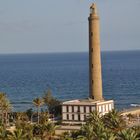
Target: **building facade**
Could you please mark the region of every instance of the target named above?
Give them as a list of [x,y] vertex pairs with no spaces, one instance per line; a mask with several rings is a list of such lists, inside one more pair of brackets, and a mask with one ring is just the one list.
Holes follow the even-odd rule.
[[104,115],[104,114],[109,112],[110,111],[114,108],[114,104],[113,100],[103,101],[94,101],[90,100],[86,99],[88,100],[84,99],[86,100],[74,100],[63,102],[62,109],[62,117],[63,123],[80,123],[85,122],[85,121],[87,117],[90,113],[90,112],[95,111],[97,111],[101,114],[99,115]]

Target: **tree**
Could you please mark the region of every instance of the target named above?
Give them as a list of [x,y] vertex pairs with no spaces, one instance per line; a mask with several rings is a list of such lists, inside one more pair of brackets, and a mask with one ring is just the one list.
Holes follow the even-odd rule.
[[102,119],[106,127],[112,131],[117,132],[125,128],[126,127],[126,123],[121,115],[118,111],[114,110],[111,111],[103,116]]
[[25,140],[26,139],[26,135],[28,134],[24,134],[23,130],[21,129],[16,129],[14,132],[9,135],[9,140]]
[[92,112],[91,112],[89,116],[87,118],[86,124],[88,125],[92,125],[93,129],[93,134],[92,134],[94,138],[92,138],[96,140],[105,138],[107,131],[107,129],[106,129],[102,119],[100,116],[99,112],[95,111],[94,111]]
[[25,123],[25,125],[23,129],[24,134],[26,134],[26,138],[30,140],[31,139],[33,139],[33,125],[29,123]]
[[50,122],[47,123],[47,124],[42,127],[44,127],[44,131],[43,136],[44,137],[48,140],[52,140],[53,135],[54,136],[56,128],[57,128],[54,123]]
[[118,134],[118,139],[121,140],[139,140],[140,138],[140,136],[138,139],[138,135],[133,129],[129,128],[127,129],[121,130]]
[[87,118],[86,123],[91,123],[95,125],[102,121],[99,113],[100,112],[94,111],[92,112],[91,112]]
[[42,137],[44,132],[44,129],[41,124],[37,124],[33,125],[33,136],[36,137]]
[[104,140],[118,140],[115,138],[117,138],[114,133],[113,133],[110,131],[106,131],[105,135],[104,136]]
[[5,100],[2,105],[3,113],[5,114],[4,117],[4,123],[6,126],[9,122],[9,118],[8,114],[11,110],[11,105],[9,101],[10,100],[5,99]]
[[30,109],[26,110],[26,115],[27,115],[29,120],[31,121],[32,120],[33,110],[31,107]]
[[0,109],[1,121],[2,125],[5,125],[6,126],[8,122],[9,119],[8,114],[11,110],[12,107],[11,106],[10,102],[7,97],[6,94],[1,92],[0,95]]
[[100,140],[105,139],[107,132],[108,134],[107,130],[104,125],[103,122],[99,122],[98,124],[94,126],[93,132],[94,140]]
[[88,123],[88,124],[83,125],[81,133],[82,134],[78,136],[78,139],[83,140],[94,140],[93,126],[93,125]]
[[140,125],[138,126],[134,126],[132,129],[137,133],[139,138],[140,138]]
[[62,135],[60,138],[60,139],[69,140],[139,140],[140,138],[140,128],[139,126],[131,128],[127,128],[126,125],[125,120],[124,122],[123,118],[118,111],[114,110],[113,110],[107,114],[103,116],[99,116],[101,115],[96,111],[90,113],[88,117],[87,116],[86,124],[82,126],[80,130],[78,130],[73,136],[72,132],[67,133]]
[[38,121],[38,125],[39,123],[39,114],[40,108],[43,104],[44,103],[42,99],[40,98],[36,98],[33,100],[33,104],[37,107]]
[[48,110],[50,114],[55,114],[53,115],[57,116],[61,114],[61,102],[52,96],[51,90],[49,89],[48,91],[44,93],[43,99],[45,104],[46,105]]
[[4,128],[6,127],[1,126],[0,129],[0,140],[7,140],[8,139],[8,135],[11,133],[9,131]]

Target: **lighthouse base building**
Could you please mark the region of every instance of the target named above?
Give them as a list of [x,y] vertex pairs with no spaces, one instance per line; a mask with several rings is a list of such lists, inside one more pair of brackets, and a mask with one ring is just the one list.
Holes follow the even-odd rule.
[[76,100],[67,101],[62,103],[62,119],[63,123],[80,123],[85,122],[87,116],[93,111],[97,111],[101,114],[99,115],[103,115],[114,109],[114,101],[112,100],[104,100],[103,96],[102,95],[102,78],[101,65],[100,46],[100,40],[99,21],[99,17],[97,13],[96,5],[94,4],[92,4],[90,8],[90,15],[88,19],[89,21],[89,97],[88,99]]
[[77,124],[85,122],[87,116],[93,111],[98,111],[100,115],[103,115],[107,113],[113,109],[114,109],[114,102],[113,100],[101,101],[95,101],[91,99],[85,99],[81,100],[74,100],[63,102],[62,107],[62,119],[63,123],[68,123]]

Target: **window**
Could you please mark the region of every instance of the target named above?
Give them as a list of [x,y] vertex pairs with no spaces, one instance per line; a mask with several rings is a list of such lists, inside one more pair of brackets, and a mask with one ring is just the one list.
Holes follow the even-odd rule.
[[84,106],[84,113],[86,113],[86,106]]
[[80,112],[80,106],[78,106],[78,112]]
[[84,121],[84,115],[82,113],[80,116],[81,119],[79,120]]
[[78,106],[74,106],[74,112],[78,112]]
[[91,108],[91,111],[95,111],[95,107],[93,105]]
[[63,106],[63,112],[66,112],[66,106]]
[[72,114],[72,120],[74,120],[74,114]]
[[69,112],[72,112],[72,106],[69,106]]
[[74,112],[74,106],[72,106],[72,112]]
[[108,111],[108,104],[106,104],[106,111]]
[[74,114],[74,120],[76,120],[77,122],[78,118],[78,114]]
[[102,106],[102,110],[104,113],[105,109],[105,106],[103,104]]
[[72,120],[72,114],[69,114],[69,120]]
[[78,114],[78,121],[80,121],[80,114]]
[[90,112],[89,107],[88,105],[86,108],[86,113],[89,113]]
[[69,114],[67,114],[67,120],[69,120]]
[[113,105],[109,104],[109,111],[112,110],[112,106]]
[[84,113],[84,107],[82,106],[80,106],[80,112],[83,113]]
[[86,120],[86,115],[84,115],[84,120]]
[[63,114],[63,120],[67,120],[67,119],[66,116],[67,118],[66,114]]
[[67,106],[67,112],[69,112],[69,106]]
[[102,112],[101,106],[99,106],[99,112]]

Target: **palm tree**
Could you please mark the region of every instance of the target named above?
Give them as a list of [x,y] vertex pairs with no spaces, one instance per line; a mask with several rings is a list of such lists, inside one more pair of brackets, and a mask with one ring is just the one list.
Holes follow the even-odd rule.
[[4,122],[3,115],[4,117],[3,112],[3,103],[6,97],[5,93],[2,93],[1,91],[0,96],[0,110],[1,122],[2,126]]
[[2,92],[0,92],[0,100],[4,100],[2,99],[6,97],[6,94]]
[[99,124],[97,123],[102,121],[99,113],[100,112],[94,111],[92,112],[91,112],[87,118],[86,123],[91,123],[95,125],[95,124]]
[[82,130],[80,136],[78,136],[78,139],[83,140],[103,140],[101,139],[106,140],[110,140],[108,139],[112,140],[110,139],[112,138],[116,139],[111,135],[106,134],[108,133],[107,129],[104,124],[102,118],[101,118],[99,113],[96,111],[93,112],[91,112],[89,116],[87,118],[86,124],[83,126],[81,130]]
[[[93,112],[91,112],[89,116],[88,115],[86,124],[87,125],[91,126],[92,124],[92,132],[93,130],[92,134],[93,140],[95,139],[96,140],[100,139],[104,139],[104,136],[105,138],[107,131],[106,133],[106,129],[101,117],[100,116],[99,112],[95,111]],[[88,132],[87,130],[87,133],[90,133],[90,131]],[[86,129],[85,130],[86,132]]]
[[138,126],[134,126],[132,129],[137,133],[139,138],[140,138],[140,125]]
[[94,135],[93,130],[94,132],[93,128],[94,129],[92,124],[87,124],[83,125],[83,127],[81,128],[82,132],[81,130],[81,135],[78,136],[78,139],[81,140],[92,140],[90,139],[94,140]]
[[24,127],[24,132],[26,135],[27,139],[33,139],[33,125],[28,123],[26,123],[26,125]]
[[104,140],[116,140],[117,137],[115,136],[116,135],[111,132],[107,131],[106,132],[104,136]]
[[129,129],[125,129],[119,132],[118,134],[118,138],[121,140],[139,140],[140,138],[140,136],[138,139],[138,134],[133,130],[130,128]]
[[13,133],[12,132],[10,136],[9,134],[9,140],[26,140],[26,135],[28,135],[24,133],[22,129],[16,129]]
[[42,126],[43,125],[38,124],[34,124],[36,125],[33,125],[33,136],[36,137],[40,137],[38,138],[43,137],[44,129]]
[[50,105],[49,104],[51,101],[53,97],[50,89],[49,89],[44,93],[43,100],[44,98],[44,102],[46,105]]
[[10,103],[9,100],[5,99],[5,101],[4,101],[2,106],[3,112],[5,115],[4,114],[4,119],[5,123],[3,124],[7,125],[9,123],[8,114],[11,110],[11,108],[12,108]]
[[126,123],[121,115],[118,111],[114,110],[111,111],[103,116],[102,119],[106,127],[111,130],[115,132],[116,132],[125,128],[126,127]]
[[7,98],[5,93],[0,93],[0,109],[1,121],[2,125],[7,125],[7,121],[8,123],[7,119],[8,121],[8,113],[11,109],[11,105],[8,99]]
[[52,140],[53,135],[54,136],[56,128],[57,128],[55,124],[50,122],[49,122],[45,125],[44,126],[44,130],[43,137],[47,138],[47,140]]
[[81,133],[77,138],[77,140],[116,140],[116,138],[115,134],[114,134],[106,128],[105,127],[103,123],[104,122],[98,122],[100,123],[96,123],[95,125],[91,123],[91,124],[89,123],[84,125],[81,132],[79,133]]
[[33,104],[37,107],[38,121],[38,125],[39,123],[39,112],[40,108],[43,104],[44,103],[42,99],[38,98],[36,98],[33,100]]
[[8,139],[8,135],[11,133],[9,131],[4,128],[6,127],[1,126],[0,129],[0,140],[7,140]]
[[94,137],[94,140],[100,140],[105,139],[106,135],[107,132],[108,134],[107,129],[105,129],[103,122],[98,122],[98,124],[96,125],[94,125],[93,133]]

